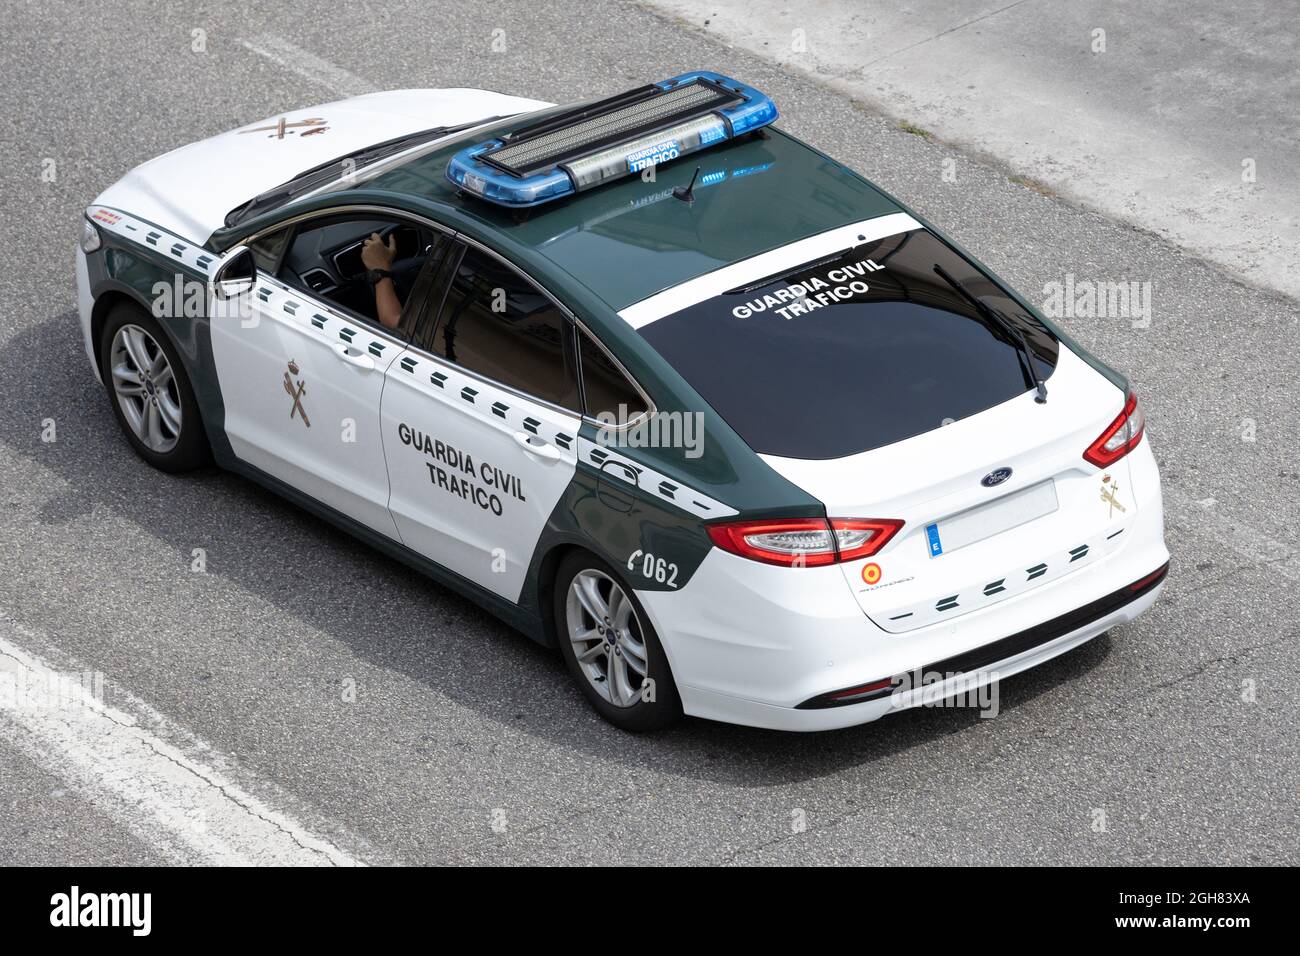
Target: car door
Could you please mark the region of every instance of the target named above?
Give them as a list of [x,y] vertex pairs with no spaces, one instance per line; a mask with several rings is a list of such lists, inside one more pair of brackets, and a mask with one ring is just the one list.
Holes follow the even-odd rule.
[[581,410],[570,317],[551,297],[499,256],[473,243],[459,243],[444,258],[432,287],[440,298],[413,334],[412,344],[388,367],[382,406],[383,441],[391,488],[390,511],[405,545],[509,600],[517,601],[536,545],[554,508],[574,475]]
[[407,250],[417,261],[405,263],[407,313],[416,310],[414,280],[441,250],[431,230],[373,210],[317,217],[267,235],[251,244],[259,268],[249,300],[251,311],[241,318],[214,318],[211,327],[212,350],[225,410],[225,430],[236,457],[370,528],[395,538],[398,534],[388,510],[388,481],[380,431],[380,401],[386,368],[402,353],[406,339],[399,329],[385,329],[375,318],[372,293],[360,262],[360,243],[372,232],[402,231]]

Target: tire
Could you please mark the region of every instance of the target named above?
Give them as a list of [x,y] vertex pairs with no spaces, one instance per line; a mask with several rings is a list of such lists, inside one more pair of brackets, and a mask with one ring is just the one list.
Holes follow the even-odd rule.
[[[172,473],[189,471],[211,463],[211,454],[188,374],[174,346],[155,318],[136,304],[120,303],[110,310],[100,336],[100,369],[115,416],[126,437],[139,456],[155,468]],[[148,366],[140,376],[140,364]]]
[[[649,619],[635,594],[609,565],[590,554],[579,550],[564,557],[556,573],[553,606],[554,621],[562,657],[585,697],[603,718],[625,731],[639,733],[660,730],[681,718],[680,700],[666,655]],[[596,592],[594,605],[612,611],[615,628],[610,628],[593,614],[592,589]],[[613,599],[613,587],[624,597],[622,603]],[[590,633],[592,637],[575,641],[575,634]],[[583,650],[593,653],[591,658],[578,659]]]

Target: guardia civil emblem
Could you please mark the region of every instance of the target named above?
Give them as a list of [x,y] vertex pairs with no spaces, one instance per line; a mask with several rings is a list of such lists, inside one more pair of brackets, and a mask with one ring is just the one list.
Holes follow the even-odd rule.
[[292,399],[292,406],[289,413],[289,418],[300,417],[304,425],[309,428],[310,422],[302,402],[302,397],[306,394],[305,381],[301,379],[294,381],[301,371],[295,361],[290,359],[283,380],[283,387]]

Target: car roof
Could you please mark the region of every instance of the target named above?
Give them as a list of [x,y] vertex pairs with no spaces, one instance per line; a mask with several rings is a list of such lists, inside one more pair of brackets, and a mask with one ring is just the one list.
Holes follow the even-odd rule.
[[[900,211],[901,207],[859,175],[783,131],[774,127],[656,168],[656,182],[645,182],[636,175],[525,211],[508,210],[459,191],[445,176],[449,158],[468,144],[496,137],[538,117],[532,113],[418,153],[369,177],[361,177],[354,188],[406,195],[456,210],[457,217],[476,223],[482,236],[500,235],[576,279],[616,312],[655,293],[727,265],[837,227]],[[698,165],[700,172],[691,203],[672,197],[674,187],[687,185]]]

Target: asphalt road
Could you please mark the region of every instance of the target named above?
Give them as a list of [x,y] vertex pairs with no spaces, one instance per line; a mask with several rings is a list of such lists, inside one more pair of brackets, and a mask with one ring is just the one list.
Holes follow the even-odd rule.
[[[0,651],[35,668],[102,672],[109,706],[103,755],[65,736],[56,716],[0,707],[0,863],[198,862],[251,851],[260,825],[289,836],[281,860],[436,863],[1297,863],[1300,775],[1297,769],[1300,495],[1297,302],[1244,284],[1158,238],[1009,181],[1009,171],[912,134],[804,77],[639,8],[598,0],[575,4],[278,4],[273,10],[116,3],[111,10],[62,0],[9,4],[0,45],[0,188],[4,197],[0,296]],[[86,365],[77,328],[71,254],[82,207],[128,168],[167,149],[255,119],[371,87],[480,86],[560,101],[608,93],[702,65],[745,78],[777,98],[787,128],[854,166],[947,228],[1032,299],[1067,275],[1151,283],[1150,327],[1119,318],[1063,319],[1072,335],[1132,376],[1147,409],[1149,437],[1163,469],[1173,573],[1160,603],[1144,618],[1003,685],[996,719],[957,709],[918,710],[837,734],[785,735],[691,720],[657,737],[630,737],[600,722],[553,657],[462,600],[242,480],[215,472],[174,479],[151,470],[132,455]],[[206,550],[206,572],[191,571],[194,548]],[[206,51],[192,51],[194,29],[205,30]]]

